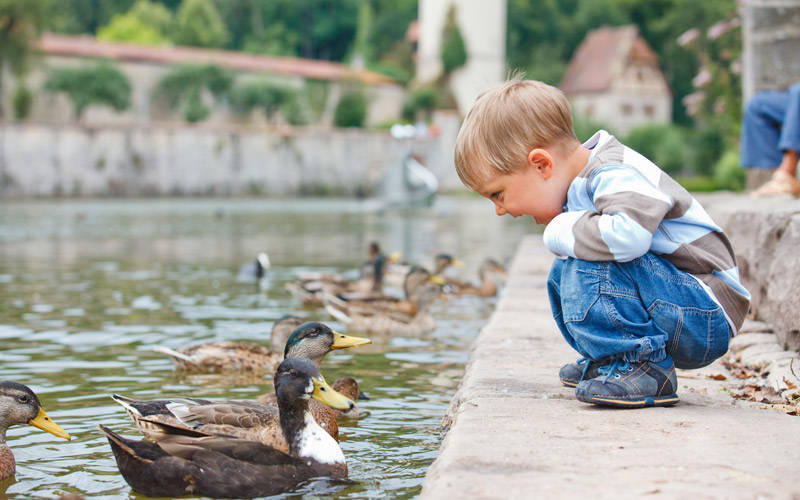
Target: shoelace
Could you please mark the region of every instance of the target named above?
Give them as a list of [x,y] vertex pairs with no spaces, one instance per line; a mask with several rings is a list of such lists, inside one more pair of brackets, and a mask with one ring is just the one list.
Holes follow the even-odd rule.
[[607,375],[603,381],[606,382],[610,378],[618,373],[623,372],[628,372],[631,368],[630,363],[620,358],[614,360],[609,364],[605,366],[598,368],[599,373]]
[[588,370],[591,363],[591,360],[585,357],[580,357],[582,358],[578,359],[576,363],[579,365],[584,364],[581,377],[580,380],[581,381],[585,380],[585,376]]

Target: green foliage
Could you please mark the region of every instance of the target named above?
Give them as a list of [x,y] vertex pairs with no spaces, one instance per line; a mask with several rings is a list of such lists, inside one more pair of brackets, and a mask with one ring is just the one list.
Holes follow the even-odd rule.
[[443,30],[441,52],[440,54],[444,73],[449,74],[453,71],[465,65],[468,57],[465,44],[459,28],[456,21],[456,9],[455,5],[450,5]]
[[110,24],[99,29],[97,33],[97,38],[101,40],[128,42],[143,45],[163,45],[167,43],[168,39],[164,37],[157,31],[153,28],[145,24],[137,17],[130,13],[128,14],[118,14],[113,17]]
[[[265,81],[259,82],[252,82],[234,89],[231,93],[231,104],[236,111],[243,113],[247,113],[251,112],[253,108],[261,108],[267,119],[271,121],[275,116],[279,110],[291,110],[291,103],[297,101],[297,93],[292,89],[284,85],[279,85]],[[298,111],[294,110],[295,115]],[[288,122],[288,113],[286,113]]]
[[607,131],[613,135],[614,134],[613,129],[605,124],[598,122],[586,117],[579,116],[573,119],[573,129],[578,139],[582,142],[584,142],[593,136],[598,131],[602,129]]
[[324,80],[319,80],[307,79],[302,90],[303,98],[312,114],[315,119],[319,119],[324,111],[327,103],[329,93],[330,83]]
[[719,187],[714,178],[706,176],[701,176],[693,175],[695,176],[675,177],[675,180],[688,191],[696,193],[699,192],[712,192],[718,190]]
[[712,125],[705,125],[694,131],[690,142],[692,171],[701,175],[711,176],[713,174],[714,166],[721,157],[726,148],[726,141],[724,133],[720,128]]
[[143,24],[156,31],[158,34],[167,39],[171,36],[174,25],[174,17],[171,11],[162,4],[153,2],[149,0],[138,0],[130,10],[129,14],[135,17]]
[[368,69],[387,76],[404,85],[408,84],[413,77],[412,73],[400,66],[390,61],[382,61],[384,62],[375,63],[368,66]]
[[164,76],[157,86],[155,91],[157,95],[165,98],[172,109],[178,109],[183,115],[185,120],[191,123],[203,120],[210,114],[210,110],[203,102],[202,95],[205,90],[209,91],[215,99],[219,100],[225,97],[233,85],[234,75],[230,70],[214,65],[192,65],[177,66]]
[[126,76],[115,66],[108,62],[104,61],[92,66],[88,66],[73,68],[56,68],[51,70],[46,80],[45,89],[53,93],[64,92],[72,102],[74,108],[76,121],[80,119],[86,108],[91,105],[107,105],[117,111],[122,111],[129,108],[130,102],[131,86]]
[[686,142],[683,131],[675,125],[658,125],[654,124],[638,127],[631,130],[624,142],[627,146],[637,151],[652,161],[667,173],[673,175],[686,170],[687,163],[686,152]]
[[720,159],[714,167],[714,180],[719,189],[724,189],[738,192],[744,190],[746,185],[746,176],[745,169],[741,168],[738,150],[734,149],[729,149],[725,151]]
[[363,127],[367,112],[368,105],[366,96],[361,90],[347,91],[340,99],[335,109],[334,116],[334,124],[338,127]]
[[439,101],[439,91],[436,87],[430,86],[425,86],[417,88],[413,91],[409,100],[404,106],[402,115],[404,119],[413,122],[420,118],[416,115],[420,113],[425,113],[423,119],[427,121],[430,120],[432,111],[437,108]]
[[183,0],[177,13],[176,22],[176,31],[173,39],[176,44],[184,45],[217,48],[224,46],[227,41],[229,35],[226,27],[212,0]]
[[[3,76],[9,69],[12,74],[19,75],[23,74],[27,68],[34,52],[33,44],[41,32],[53,19],[52,9],[54,0],[39,0],[31,2],[30,0],[1,0],[0,5],[0,96],[4,96],[3,85]],[[4,118],[3,99],[0,99],[0,119]]]
[[12,104],[14,112],[14,118],[17,120],[24,120],[29,116],[33,101],[33,95],[26,85],[20,82],[17,86],[12,97]]

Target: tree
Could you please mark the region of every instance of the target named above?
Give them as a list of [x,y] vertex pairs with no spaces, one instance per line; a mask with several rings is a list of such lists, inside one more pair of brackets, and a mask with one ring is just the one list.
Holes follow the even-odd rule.
[[448,75],[457,69],[465,65],[468,57],[464,41],[455,18],[456,12],[455,5],[451,5],[448,11],[445,25],[443,30],[441,52],[441,58],[444,73]]
[[73,104],[76,120],[80,120],[85,109],[91,105],[108,105],[118,112],[129,108],[130,102],[131,86],[126,76],[117,68],[108,62],[104,61],[91,67],[87,66],[75,68],[60,68],[52,69],[45,82],[45,88],[52,93],[65,92]]
[[176,24],[176,32],[174,38],[175,43],[185,45],[214,48],[223,47],[227,41],[229,35],[220,15],[211,0],[183,0],[177,13]]
[[[8,69],[12,74],[19,75],[24,73],[30,61],[33,51],[33,45],[43,29],[51,20],[51,14],[52,0],[40,0],[32,2],[28,0],[0,0],[0,96],[4,95],[3,75]],[[3,99],[0,97],[0,119],[5,118],[5,111],[3,107]]]
[[208,90],[217,101],[227,95],[233,83],[234,75],[230,70],[214,65],[198,65],[190,64],[175,67],[161,80],[156,88],[155,93],[166,98],[169,106],[174,109],[178,109],[183,115],[185,120],[192,123],[205,119],[210,113],[210,108],[203,103],[203,93]]
[[142,45],[165,45],[169,40],[163,36],[153,28],[145,24],[137,17],[130,13],[127,14],[117,14],[112,17],[110,24],[99,29],[97,33],[97,38],[101,40],[112,41],[130,42]]
[[149,0],[138,0],[128,12],[135,17],[143,24],[154,30],[167,40],[171,37],[174,24],[174,17],[171,11],[162,4],[153,2]]

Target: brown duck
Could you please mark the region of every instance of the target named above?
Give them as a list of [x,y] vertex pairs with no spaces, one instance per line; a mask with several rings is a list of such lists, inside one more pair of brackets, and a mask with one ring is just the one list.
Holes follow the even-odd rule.
[[280,416],[280,428],[288,445],[288,453],[257,442],[153,422],[146,434],[155,442],[130,439],[119,435],[102,425],[97,426],[108,438],[121,474],[134,491],[153,497],[174,497],[190,494],[218,498],[251,498],[269,496],[289,490],[301,482],[314,477],[346,478],[348,474],[345,458],[337,442],[318,426],[310,414],[308,402],[312,398],[339,409],[348,409],[353,402],[335,392],[325,382],[313,362],[304,358],[287,358],[278,368],[274,380]]
[[[114,394],[113,399],[125,407],[136,426],[143,432],[151,430],[153,421],[176,426],[183,426],[205,432],[228,435],[269,445],[282,450],[289,450],[281,430],[278,415],[278,407],[247,400],[210,400],[186,397],[141,401]],[[319,365],[326,354],[332,350],[361,345],[372,342],[368,339],[346,336],[335,332],[322,323],[310,322],[295,328],[286,343],[285,352],[286,358],[301,357],[309,359],[315,366]],[[328,411],[325,405],[310,404],[312,413],[319,425],[328,431],[333,438],[338,440],[338,426],[335,416]]]
[[6,441],[6,432],[9,427],[14,425],[29,424],[64,439],[70,440],[69,434],[51,420],[44,412],[36,395],[28,386],[12,381],[0,381],[0,480],[13,476],[16,471],[16,464],[14,456]]
[[304,322],[301,318],[288,315],[282,317],[274,323],[272,330],[269,349],[257,343],[245,342],[225,341],[193,345],[181,349],[175,350],[162,346],[156,346],[154,350],[169,355],[175,364],[177,368],[187,371],[213,373],[272,373],[284,358],[284,351],[287,339],[293,330]]

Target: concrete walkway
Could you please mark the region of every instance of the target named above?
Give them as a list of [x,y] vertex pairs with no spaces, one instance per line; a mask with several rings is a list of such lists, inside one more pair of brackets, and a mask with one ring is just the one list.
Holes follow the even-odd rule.
[[[447,499],[570,499],[574,498],[733,499],[800,499],[800,418],[730,397],[727,387],[740,385],[719,361],[701,370],[679,372],[679,405],[669,408],[618,410],[580,403],[574,397],[574,390],[561,386],[557,375],[559,367],[578,358],[559,333],[550,313],[545,284],[552,256],[541,244],[541,236],[531,236],[522,241],[511,266],[509,278],[494,313],[475,341],[463,381],[442,423],[447,432],[437,458],[428,472],[420,498],[424,500]],[[747,344],[747,333],[743,332],[734,341]],[[793,366],[800,374],[800,361]]]

